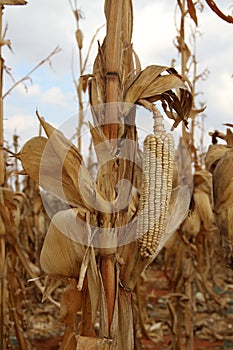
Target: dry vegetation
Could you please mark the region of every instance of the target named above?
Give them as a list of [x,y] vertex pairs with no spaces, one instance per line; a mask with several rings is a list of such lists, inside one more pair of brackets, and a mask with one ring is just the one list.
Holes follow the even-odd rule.
[[[0,209],[0,349],[56,349],[64,350],[93,349],[160,349],[187,350],[211,347],[211,342],[218,341],[213,347],[233,348],[233,286],[232,282],[233,198],[233,143],[232,124],[227,124],[226,134],[216,131],[211,134],[212,144],[204,156],[195,144],[194,130],[196,117],[204,109],[195,107],[196,60],[184,40],[184,21],[187,15],[197,24],[196,10],[192,1],[178,2],[181,18],[176,44],[182,56],[182,76],[174,68],[152,65],[143,69],[131,43],[133,19],[131,1],[105,0],[105,11],[107,26],[106,36],[95,59],[92,74],[84,75],[86,60],[82,60],[82,35],[79,25],[79,11],[73,8],[77,24],[77,38],[82,78],[75,83],[79,100],[79,107],[82,111],[82,92],[88,90],[94,120],[90,130],[98,162],[96,179],[92,178],[90,168],[83,163],[80,141],[77,148],[57,130],[36,113],[46,136],[34,136],[18,152],[17,135],[13,136],[14,152],[2,148]],[[136,122],[136,104],[150,110],[154,120],[154,131],[144,140],[144,151],[139,148]],[[173,120],[173,130],[180,123],[191,123],[190,132],[183,128],[183,142],[175,149],[171,134],[164,129],[163,118],[156,105],[160,100],[164,115]],[[52,221],[48,216],[42,204],[46,199],[50,202]],[[19,160],[23,168],[22,174],[10,175],[17,172]],[[81,111],[78,137],[81,131],[84,116]],[[194,77],[190,78],[190,66],[194,65]],[[192,163],[187,162],[187,149]],[[119,188],[118,181],[126,180]],[[223,143],[218,145],[219,137]]]

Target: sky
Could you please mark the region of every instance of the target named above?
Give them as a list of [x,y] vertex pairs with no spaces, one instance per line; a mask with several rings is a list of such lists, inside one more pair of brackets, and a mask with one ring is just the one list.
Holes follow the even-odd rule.
[[[76,115],[78,110],[77,98],[73,78],[77,79],[79,75],[78,52],[75,37],[76,23],[68,0],[28,0],[28,4],[24,6],[5,6],[3,18],[3,31],[7,24],[6,39],[10,39],[12,51],[5,47],[1,50],[9,72],[16,82],[23,77],[58,46],[62,48],[60,52],[51,58],[51,65],[46,63],[35,71],[24,83],[19,85],[9,94],[4,99],[4,118],[5,140],[11,145],[12,136],[14,132],[20,135],[19,141],[20,145],[30,138],[37,135],[39,128],[35,112],[37,108],[39,112],[48,122],[59,128],[63,122]],[[226,131],[222,123],[233,122],[232,104],[233,96],[233,25],[223,21],[218,17],[205,5],[203,13],[198,12],[199,23],[196,50],[199,74],[207,69],[209,73],[206,80],[199,80],[197,87],[197,105],[203,101],[206,106],[204,122],[205,134],[205,142],[211,142],[207,132],[217,129],[221,131]],[[180,73],[180,57],[172,42],[177,34],[174,22],[176,0],[134,0],[134,24],[133,45],[140,59],[142,68],[152,64],[165,65],[170,65],[175,58],[175,66]],[[97,29],[105,24],[104,9],[104,0],[87,1],[83,0],[77,0],[77,5],[85,17],[79,23],[84,35],[83,57],[85,57],[90,42]],[[233,9],[229,0],[219,0],[215,1],[225,13],[230,14]],[[91,73],[93,63],[97,48],[97,39],[93,45],[87,67],[86,73]],[[14,84],[11,77],[4,73],[4,94]],[[105,34],[105,27],[103,27],[97,37],[101,42]],[[187,30],[187,41],[189,44],[189,29],[190,21]]]

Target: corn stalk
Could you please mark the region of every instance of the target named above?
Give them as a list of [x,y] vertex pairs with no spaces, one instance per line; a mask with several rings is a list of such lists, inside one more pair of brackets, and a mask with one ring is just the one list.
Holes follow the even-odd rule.
[[[68,280],[63,295],[61,305],[62,319],[66,328],[60,349],[82,349],[85,344],[101,349],[134,350],[134,330],[132,304],[132,295],[137,282],[142,272],[155,258],[171,234],[186,216],[189,199],[188,191],[183,197],[188,200],[181,211],[176,212],[177,192],[172,190],[174,163],[174,147],[171,135],[167,135],[162,122],[162,117],[154,103],[160,100],[165,113],[174,121],[174,128],[182,121],[186,122],[192,105],[192,97],[181,76],[171,67],[152,65],[142,70],[138,58],[132,48],[133,11],[131,0],[105,0],[106,36],[98,51],[92,74],[87,76],[90,102],[92,109],[94,125],[89,126],[98,161],[98,170],[96,182],[90,175],[83,161],[80,151],[57,130],[37,114],[47,137],[34,137],[25,144],[17,156],[21,160],[24,171],[41,186],[71,205],[70,209],[58,212],[51,221],[40,256],[40,263],[44,273]],[[136,104],[150,110],[155,120],[154,135],[145,140],[143,156],[138,144],[136,122]],[[76,328],[76,315],[80,309],[82,315],[77,336]],[[94,327],[97,319],[99,323],[98,338]],[[168,218],[175,213],[177,220],[169,222]],[[77,240],[77,234],[87,240],[83,243]],[[142,216],[146,214],[146,220],[138,220]]]
[[[6,271],[6,260],[5,262],[6,254],[6,230],[4,220],[0,214],[1,225],[0,242],[0,296],[0,349],[6,349],[6,333],[5,322],[4,322],[6,314],[6,287],[7,285],[5,277]],[[22,5],[26,3],[25,1],[16,1],[0,1],[0,185],[2,188],[5,184],[5,168],[4,149],[4,145],[3,108],[3,78],[4,64],[4,60],[2,56],[2,46],[8,43],[4,41],[2,30],[2,20],[4,5]],[[4,198],[2,189],[1,188],[0,200],[0,204],[4,206]]]

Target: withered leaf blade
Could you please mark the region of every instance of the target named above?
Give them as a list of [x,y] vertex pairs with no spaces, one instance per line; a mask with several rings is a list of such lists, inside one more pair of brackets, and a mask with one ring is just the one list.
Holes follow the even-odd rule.
[[[47,167],[51,168],[48,162],[48,158],[53,157],[57,158],[60,165],[57,169],[53,171],[53,175],[55,178],[60,176],[60,192],[62,192],[61,188],[64,186],[72,186],[73,192],[69,194],[72,196],[78,197],[78,203],[86,207],[89,211],[93,212],[97,207],[100,211],[107,212],[112,212],[112,206],[103,196],[91,176],[82,159],[82,157],[77,148],[58,130],[52,126],[43,119],[38,116],[43,127],[48,137],[47,145],[44,149],[41,164],[43,171],[40,171],[40,178],[47,174]],[[50,183],[49,185],[54,186]]]
[[213,173],[214,170],[219,160],[226,151],[229,150],[229,147],[225,145],[221,144],[216,144],[218,145],[210,145],[206,154],[205,161],[205,165],[208,172]]
[[188,11],[190,16],[196,25],[196,26],[198,25],[198,21],[196,13],[196,9],[194,4],[192,0],[187,0],[188,7]]
[[183,121],[186,126],[188,125],[187,119],[189,118],[191,112],[193,100],[192,94],[187,90],[185,89],[180,89],[180,91],[179,96],[175,94],[172,90],[167,91],[162,94],[160,99],[162,100],[162,106],[164,110],[168,117],[174,120],[174,123],[172,129],[176,128],[181,121]]
[[[19,157],[21,160],[24,171],[38,184],[42,186],[46,190],[58,197],[62,200],[72,205],[76,206],[82,204],[82,200],[69,176],[63,168],[62,170],[62,165],[59,160],[55,155],[54,157],[54,152],[48,144],[48,139],[38,136],[40,137],[35,137],[26,142],[20,152]],[[46,147],[46,152],[44,152]]]
[[181,88],[186,89],[185,85],[181,79],[178,75],[166,75],[162,76],[158,76],[156,80],[151,83],[142,94],[140,98],[144,98],[147,99],[154,96],[159,95],[169,90],[176,88],[176,89]]
[[126,88],[124,99],[124,101],[130,103],[134,103],[139,99],[140,99],[144,91],[157,79],[160,74],[168,69],[168,67],[164,66],[163,66],[152,65],[147,67],[142,71],[140,73],[130,84],[128,88]]
[[233,150],[231,149],[224,153],[218,162],[213,174],[213,190],[214,202],[215,210],[218,211],[223,209],[227,209],[228,207],[233,205],[233,197],[232,193],[233,189]]
[[83,241],[82,237],[88,236],[87,229],[85,223],[80,220],[76,221],[77,209],[69,209],[58,212],[52,219],[47,233],[43,245],[40,257],[40,263],[43,270],[48,275],[77,278],[80,272],[80,268],[85,250],[84,245],[79,243]]

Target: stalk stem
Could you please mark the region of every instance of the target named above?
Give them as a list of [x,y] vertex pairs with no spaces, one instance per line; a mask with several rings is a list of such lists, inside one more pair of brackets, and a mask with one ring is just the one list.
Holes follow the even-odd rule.
[[[106,100],[105,123],[103,130],[110,143],[115,147],[117,143],[118,131],[118,111],[117,102],[119,102],[119,94],[120,88],[119,73],[121,58],[121,41],[122,19],[122,8],[123,4],[122,0],[106,0],[105,5],[105,11],[107,23],[106,44]],[[101,270],[108,311],[108,316],[109,334],[110,336],[110,327],[113,319],[114,307],[116,300],[116,280],[115,257],[115,253],[110,255],[102,255],[101,260]],[[115,181],[110,179],[105,179],[105,188],[114,188],[116,184],[109,184],[108,181]],[[114,198],[108,198],[111,202]]]

